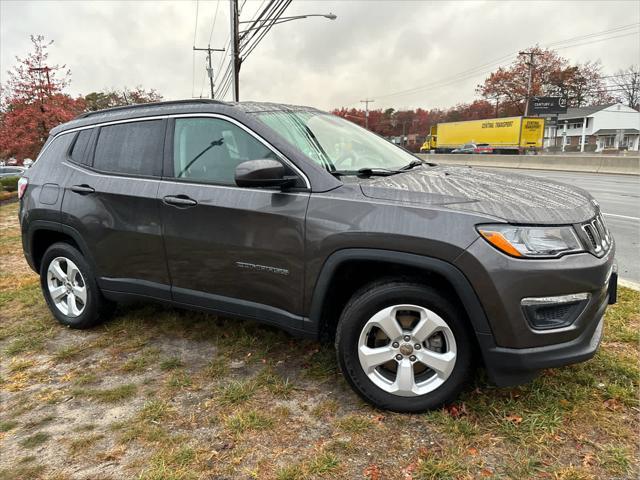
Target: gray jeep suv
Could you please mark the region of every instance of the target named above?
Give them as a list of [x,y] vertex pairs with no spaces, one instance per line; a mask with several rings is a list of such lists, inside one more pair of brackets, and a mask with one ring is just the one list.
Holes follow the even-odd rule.
[[24,252],[31,267],[40,274],[43,295],[57,321],[72,328],[87,328],[105,319],[117,302],[142,299],[258,320],[301,336],[333,339],[343,376],[365,400],[381,408],[407,412],[435,408],[454,399],[478,366],[483,366],[494,383],[505,386],[531,380],[540,369],[583,361],[595,355],[603,330],[603,314],[616,295],[614,243],[592,196],[574,187],[518,175],[427,163],[348,121],[311,108],[262,103],[231,103],[193,100],[118,108],[85,114],[53,130],[36,163],[19,182],[20,214]]

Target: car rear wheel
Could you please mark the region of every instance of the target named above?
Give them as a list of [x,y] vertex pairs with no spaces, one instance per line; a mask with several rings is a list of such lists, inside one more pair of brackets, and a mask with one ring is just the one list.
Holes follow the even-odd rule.
[[82,329],[89,328],[103,321],[113,312],[114,304],[103,297],[97,286],[92,269],[79,251],[71,245],[64,243],[56,243],[47,249],[42,259],[40,271],[41,287],[46,301],[52,313],[61,324],[73,328]]
[[340,367],[348,382],[365,400],[380,408],[403,412],[417,412],[437,408],[455,399],[471,375],[472,343],[463,315],[453,302],[431,287],[419,284],[392,280],[367,286],[355,294],[344,309],[339,322],[336,338],[336,348]]

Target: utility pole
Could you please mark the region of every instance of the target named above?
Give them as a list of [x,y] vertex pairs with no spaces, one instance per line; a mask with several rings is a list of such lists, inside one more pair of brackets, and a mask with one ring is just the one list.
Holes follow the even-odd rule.
[[51,68],[47,66],[43,67],[35,67],[29,68],[29,71],[34,71],[39,72],[39,78],[41,83],[43,83],[42,80],[42,72],[45,72],[47,82],[46,83],[46,94],[49,95],[51,94],[51,85],[50,76],[49,71],[50,73]]
[[364,103],[365,105],[365,128],[368,129],[368,124],[369,112],[369,108],[368,110],[369,103],[374,103],[374,100],[368,99],[364,99],[366,100],[360,100],[360,103]]
[[231,43],[232,81],[233,101],[238,102],[239,100],[239,75],[241,63],[241,59],[239,53],[239,23],[238,0],[231,0],[230,3],[231,12],[230,16],[231,22]]
[[210,85],[211,99],[214,99],[214,79],[212,65],[212,51],[218,51],[222,52],[226,50],[222,49],[212,49],[209,44],[206,48],[196,48],[194,45],[193,50],[196,51],[207,51],[207,58],[208,64],[207,71],[209,78]]
[[540,55],[540,53],[532,51],[520,51],[519,55],[529,55],[529,61],[525,63],[528,67],[528,77],[527,94],[526,99],[524,116],[526,117],[528,115],[529,101],[531,93],[532,83],[532,76],[534,65],[534,59],[535,55]]

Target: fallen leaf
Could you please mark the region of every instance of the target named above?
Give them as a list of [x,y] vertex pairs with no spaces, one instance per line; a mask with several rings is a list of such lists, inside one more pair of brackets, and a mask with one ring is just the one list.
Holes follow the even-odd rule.
[[428,457],[430,453],[429,449],[426,447],[421,447],[418,449],[418,453],[419,457],[424,458]]
[[413,473],[417,467],[415,462],[410,464],[402,470],[402,471],[404,475],[404,480],[413,480]]
[[616,399],[608,399],[603,402],[603,404],[607,409],[612,411],[616,411],[622,408],[622,406],[618,400]]
[[523,419],[522,417],[514,414],[510,415],[508,415],[504,418],[507,420],[515,424],[516,425],[520,425],[518,424],[522,423]]
[[468,453],[473,456],[477,456],[478,454],[478,450],[476,448],[472,447],[471,447],[469,448],[468,449]]
[[380,468],[375,464],[371,464],[363,470],[363,474],[364,476],[369,478],[372,480],[379,480],[380,478]]
[[449,405],[444,407],[444,409],[450,416],[454,418],[458,418],[462,416],[467,415],[467,412],[465,403],[464,402],[459,405]]
[[385,416],[380,414],[375,416],[374,415],[373,420],[376,422],[380,423],[384,420]]
[[588,453],[583,456],[582,461],[582,465],[586,467],[589,466],[593,466],[596,462],[595,456],[590,453]]
[[481,476],[484,477],[489,477],[493,475],[493,471],[487,468],[484,468],[480,473]]

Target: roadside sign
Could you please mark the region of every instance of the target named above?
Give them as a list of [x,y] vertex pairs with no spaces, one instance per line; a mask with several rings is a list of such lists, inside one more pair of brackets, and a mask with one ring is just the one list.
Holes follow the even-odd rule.
[[529,108],[528,110],[530,114],[558,114],[567,112],[567,100],[563,97],[540,97],[532,97],[529,101]]

